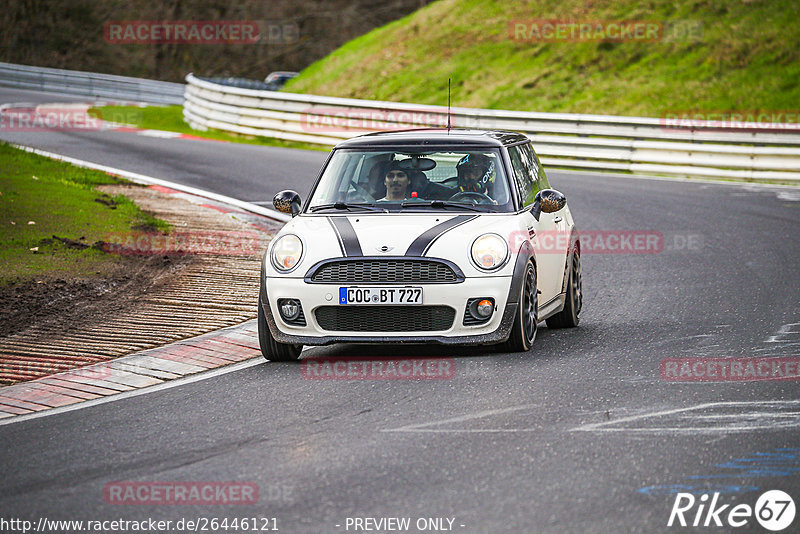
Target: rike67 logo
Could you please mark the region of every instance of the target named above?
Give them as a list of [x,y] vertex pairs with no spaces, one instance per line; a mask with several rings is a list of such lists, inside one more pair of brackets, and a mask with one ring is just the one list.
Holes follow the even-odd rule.
[[711,526],[740,528],[751,522],[753,518],[764,528],[773,532],[782,531],[791,525],[795,517],[795,504],[791,496],[780,490],[770,490],[762,494],[757,500],[754,507],[744,503],[734,505],[730,503],[724,504],[720,502],[720,493],[715,492],[710,499],[708,494],[702,494],[698,499],[692,493],[678,493],[672,507],[667,526],[698,527],[707,527]]

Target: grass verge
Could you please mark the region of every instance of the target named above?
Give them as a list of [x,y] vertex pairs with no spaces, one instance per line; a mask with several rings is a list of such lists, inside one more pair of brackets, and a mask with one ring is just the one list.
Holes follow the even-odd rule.
[[[796,117],[800,95],[800,25],[800,4],[795,0],[587,0],[532,0],[513,2],[494,0],[438,0],[407,16],[355,39],[309,67],[287,84],[286,91],[332,96],[443,105],[447,104],[447,78],[453,78],[452,99],[453,106],[499,109],[662,117],[671,112],[781,111]],[[552,42],[534,38],[533,28],[543,28],[541,20],[569,21],[592,24],[625,21],[651,21],[663,28],[657,40],[585,40],[555,37]]]
[[41,276],[62,276],[83,278],[106,274],[119,264],[120,258],[93,245],[111,235],[125,234],[133,229],[162,232],[167,232],[171,229],[167,223],[138,208],[131,200],[121,195],[111,197],[95,190],[95,186],[127,182],[101,172],[77,167],[23,151],[0,142],[0,286],[29,281]]

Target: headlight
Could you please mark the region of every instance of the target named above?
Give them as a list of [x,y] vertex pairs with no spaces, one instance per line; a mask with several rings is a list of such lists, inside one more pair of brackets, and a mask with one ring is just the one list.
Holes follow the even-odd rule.
[[484,234],[476,239],[472,244],[471,253],[472,259],[476,266],[483,270],[494,270],[504,265],[508,255],[508,247],[506,241],[500,236],[496,234]]
[[284,272],[290,272],[299,264],[303,251],[303,246],[301,240],[296,235],[288,234],[279,238],[273,245],[271,256],[273,266],[279,271]]

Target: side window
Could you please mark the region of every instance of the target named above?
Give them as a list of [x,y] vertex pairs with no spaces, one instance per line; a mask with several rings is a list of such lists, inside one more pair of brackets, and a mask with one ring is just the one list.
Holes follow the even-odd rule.
[[530,143],[527,143],[521,146],[521,152],[530,170],[530,173],[533,179],[533,186],[535,190],[533,193],[534,197],[538,191],[549,186],[543,186],[542,180],[544,174],[537,157],[534,152]]
[[538,157],[532,150],[531,148],[538,178],[538,183],[539,189],[549,189],[550,187],[544,168],[542,167]]
[[539,190],[536,175],[533,169],[538,169],[538,165],[535,165],[535,157],[529,144],[509,147],[509,154],[514,172],[514,176],[520,194],[522,206],[527,206],[533,203],[535,196]]

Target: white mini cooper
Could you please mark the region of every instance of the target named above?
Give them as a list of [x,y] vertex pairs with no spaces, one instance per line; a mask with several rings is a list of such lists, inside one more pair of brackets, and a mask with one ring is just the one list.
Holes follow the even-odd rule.
[[550,327],[577,327],[582,301],[580,250],[573,219],[563,194],[551,188],[528,138],[515,132],[424,129],[365,135],[342,142],[333,149],[304,206],[295,191],[282,191],[274,197],[275,208],[294,216],[271,241],[262,264],[258,317],[259,344],[267,360],[297,360],[303,346],[335,343],[387,343],[498,344],[505,351],[529,351],[541,319]]

